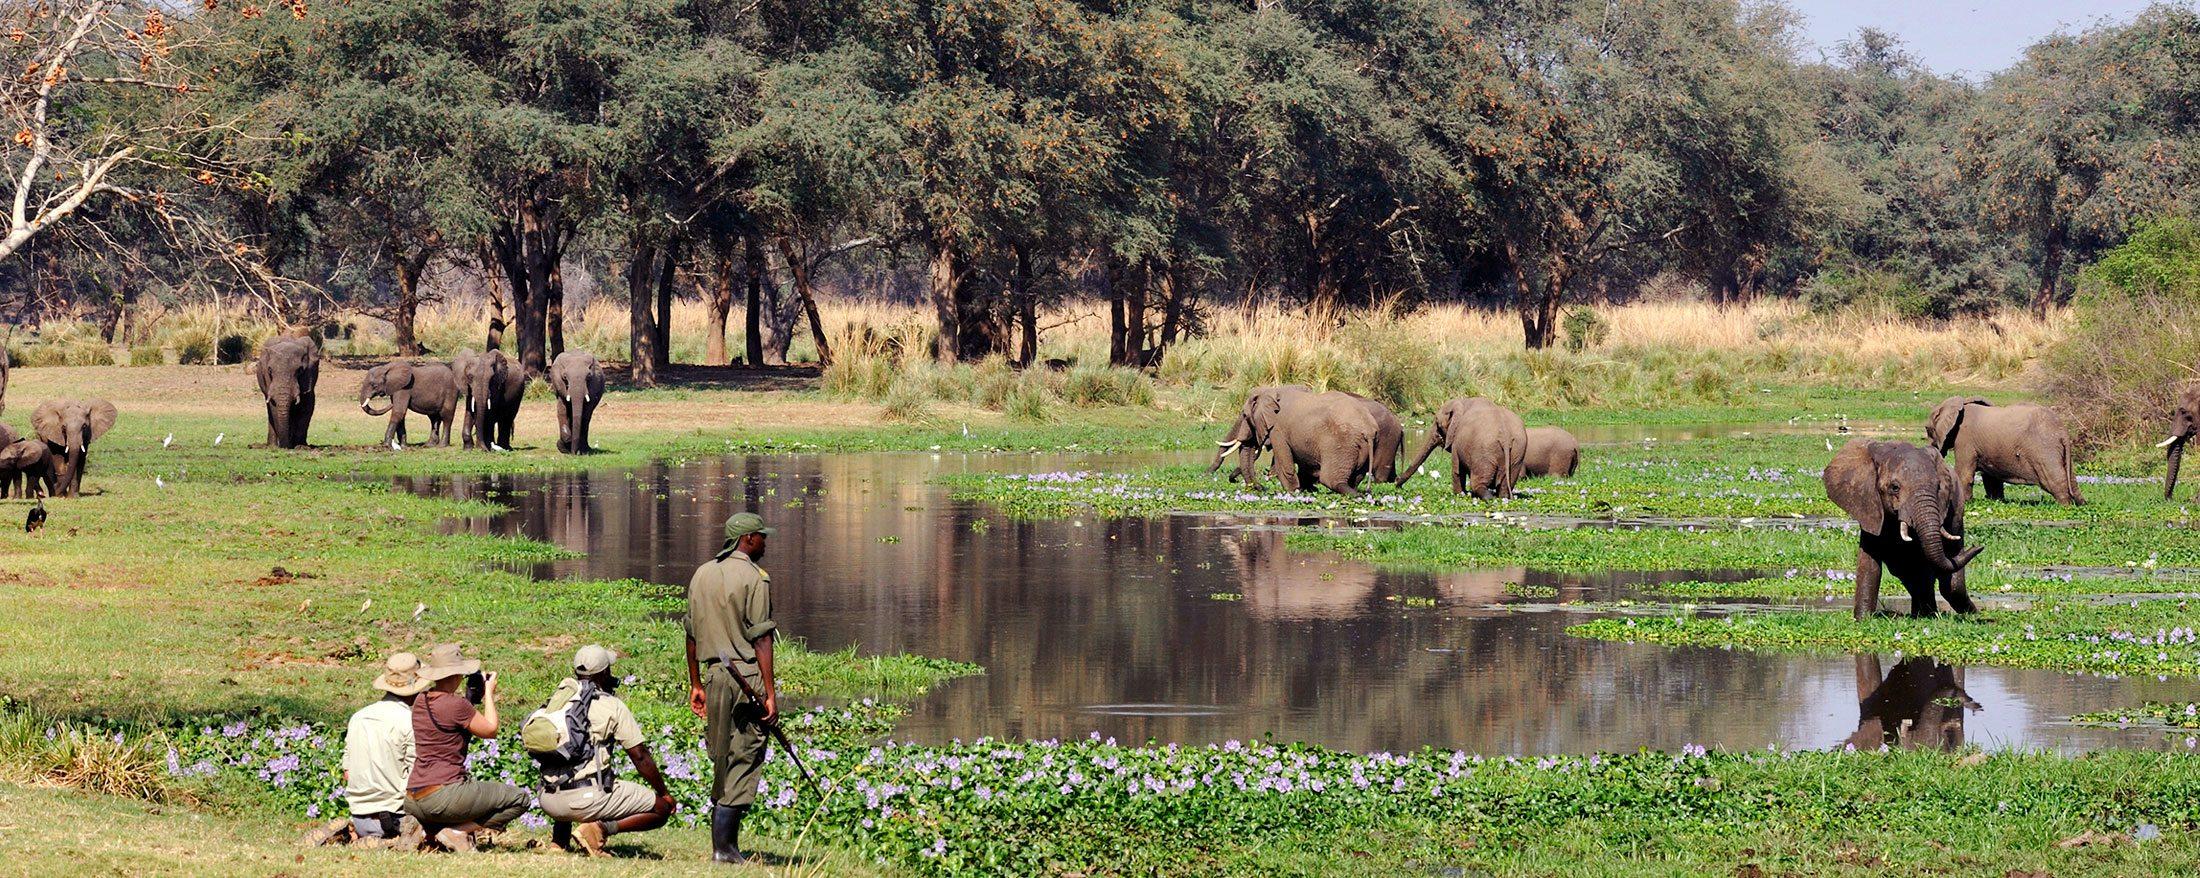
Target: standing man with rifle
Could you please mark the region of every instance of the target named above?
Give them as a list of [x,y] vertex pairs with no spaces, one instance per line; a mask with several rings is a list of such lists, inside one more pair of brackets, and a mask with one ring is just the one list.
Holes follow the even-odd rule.
[[746,863],[739,847],[739,828],[756,795],[765,758],[767,730],[777,726],[776,685],[773,666],[773,640],[777,625],[772,619],[769,575],[757,564],[765,554],[767,539],[773,532],[758,514],[744,512],[733,515],[725,522],[725,548],[695,571],[687,591],[686,641],[691,710],[706,720],[705,741],[713,769],[711,825],[714,862]]

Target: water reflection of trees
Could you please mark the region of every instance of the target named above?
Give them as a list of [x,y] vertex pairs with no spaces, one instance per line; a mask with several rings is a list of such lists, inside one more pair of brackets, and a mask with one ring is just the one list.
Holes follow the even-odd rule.
[[[589,555],[544,566],[537,575],[638,578],[678,585],[721,545],[720,523],[735,511],[759,511],[778,529],[765,565],[774,572],[776,604],[786,630],[824,649],[855,644],[868,653],[907,651],[980,663],[989,674],[953,684],[921,706],[902,733],[934,738],[1075,736],[1095,729],[1121,738],[1199,741],[1266,734],[1360,750],[1393,749],[1427,743],[1493,753],[1620,751],[1694,743],[1751,748],[1793,740],[1799,715],[1846,723],[1846,695],[1824,704],[1798,703],[1796,692],[1824,692],[1828,663],[1817,658],[1590,641],[1562,634],[1580,615],[1547,611],[1551,598],[1516,599],[1505,592],[1512,581],[1571,600],[1617,597],[1644,574],[1560,575],[1517,569],[1432,573],[1376,568],[1337,557],[1288,553],[1279,530],[1246,529],[1205,517],[1016,521],[979,507],[949,502],[933,478],[952,467],[1043,467],[1034,460],[919,455],[713,458],[635,471],[417,481],[412,490],[504,504],[515,511],[458,525],[475,534],[530,535]],[[1222,708],[1221,716],[1127,716],[1086,707],[1147,702]]]

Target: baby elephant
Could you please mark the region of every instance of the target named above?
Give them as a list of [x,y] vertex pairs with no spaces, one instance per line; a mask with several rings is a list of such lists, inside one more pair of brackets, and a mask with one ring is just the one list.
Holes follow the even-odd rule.
[[1569,432],[1560,427],[1539,427],[1526,430],[1527,449],[1524,475],[1535,477],[1549,476],[1563,478],[1571,477],[1578,467],[1580,456],[1578,440]]
[[1926,439],[1943,456],[1951,455],[1961,503],[1969,503],[1974,477],[1983,476],[1988,498],[2002,501],[2005,483],[2038,485],[2062,504],[2083,505],[2071,463],[2071,439],[2054,410],[2030,404],[1995,406],[1981,398],[1952,396],[1933,409],[1926,430]]
[[[448,444],[453,422],[458,416],[459,386],[452,366],[434,362],[421,363],[394,361],[369,369],[360,388],[360,404],[363,411],[372,416],[388,415],[389,423],[382,441],[393,449],[402,448],[407,438],[406,423],[408,412],[421,413],[429,418],[431,430],[430,447],[440,447]],[[373,405],[373,399],[386,396],[390,404],[378,411]]]
[[588,437],[593,412],[602,399],[605,386],[604,374],[597,357],[585,351],[568,350],[559,354],[552,363],[547,375],[548,382],[558,399],[557,417],[559,429],[558,449],[564,453],[581,454],[591,451]]
[[1399,473],[1397,484],[1403,486],[1440,444],[1452,452],[1452,485],[1455,493],[1470,493],[1478,499],[1511,498],[1526,469],[1527,432],[1519,415],[1483,397],[1453,399],[1443,404],[1435,414],[1430,432],[1412,464]]
[[1857,521],[1860,528],[1854,607],[1855,618],[1862,619],[1877,612],[1882,568],[1900,580],[1912,598],[1912,617],[1930,617],[1936,614],[1935,585],[1956,613],[1977,611],[1966,590],[1964,568],[1981,551],[1979,545],[1956,550],[1950,546],[1963,544],[1964,507],[1957,497],[1956,475],[1933,451],[1906,443],[1855,439],[1846,444],[1828,464],[1822,476],[1828,498]]
[[0,498],[12,496],[25,498],[52,493],[54,473],[51,465],[52,457],[45,442],[35,437],[20,437],[4,424],[0,424]]

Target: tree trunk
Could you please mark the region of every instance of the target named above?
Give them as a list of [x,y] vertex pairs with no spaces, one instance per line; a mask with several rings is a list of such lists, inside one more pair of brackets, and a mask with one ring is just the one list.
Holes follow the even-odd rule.
[[2066,236],[2064,231],[2059,225],[2048,234],[2043,246],[2043,256],[2039,284],[2031,304],[2031,310],[2035,319],[2045,319],[2048,311],[2055,302],[2065,254]]
[[745,361],[752,369],[764,364],[762,328],[763,324],[762,299],[764,264],[765,260],[760,241],[755,234],[743,234],[744,265],[747,273]]
[[553,255],[547,282],[542,292],[547,340],[546,363],[562,353],[565,349],[564,326],[564,290],[562,280],[562,255]]
[[1189,285],[1182,282],[1173,264],[1162,276],[1164,299],[1164,318],[1157,350],[1165,350],[1176,342],[1181,330],[1184,316],[1188,306]]
[[1110,326],[1109,337],[1109,362],[1111,366],[1122,366],[1128,363],[1131,352],[1128,348],[1129,327],[1127,298],[1125,291],[1128,284],[1128,270],[1121,260],[1111,256],[1105,263],[1105,282],[1108,297]]
[[496,241],[498,236],[492,234],[477,241],[475,258],[480,267],[483,288],[489,301],[489,317],[492,323],[500,325],[507,321],[507,313],[504,291],[506,287],[505,274]]
[[420,301],[419,286],[433,250],[424,249],[407,259],[393,249],[390,253],[395,271],[398,290],[398,297],[392,316],[398,352],[400,356],[420,356],[424,352],[416,337],[417,311]]
[[677,276],[679,253],[679,243],[675,241],[666,245],[660,255],[661,264],[656,275],[655,291],[656,297],[656,367],[667,370],[672,364],[672,303]]
[[706,345],[706,363],[713,366],[727,366],[729,362],[725,335],[735,290],[735,264],[731,254],[721,251],[717,256],[708,289],[708,321]]
[[960,304],[964,268],[958,248],[944,237],[936,235],[930,243],[931,253],[928,272],[928,291],[938,324],[938,335],[935,348],[936,359],[946,364],[960,360],[962,319]]
[[557,260],[557,206],[553,203],[528,201],[519,210],[518,233],[523,274],[513,285],[518,327],[518,357],[528,378],[539,378],[546,371],[547,359],[545,355],[548,299],[553,290]]
[[809,322],[820,366],[831,365],[831,350],[815,304],[813,284],[813,267],[798,251],[790,237],[782,237],[777,241],[781,256],[789,272],[795,295],[805,318]]
[[636,386],[651,387],[657,383],[658,337],[652,295],[656,287],[657,249],[653,244],[639,243],[634,248],[627,265],[626,274],[630,308],[630,357],[631,379]]
[[1020,345],[1016,361],[1019,368],[1029,368],[1037,361],[1038,335],[1036,299],[1037,295],[1032,283],[1032,268],[1028,248],[1018,244],[1014,249],[1015,265],[1012,283],[1014,287],[1014,305],[1020,326]]
[[1557,315],[1568,274],[1564,255],[1554,252],[1545,252],[1538,272],[1524,263],[1517,245],[1508,239],[1504,245],[1518,297],[1517,308],[1523,323],[1525,346],[1531,350],[1545,349],[1555,342]]

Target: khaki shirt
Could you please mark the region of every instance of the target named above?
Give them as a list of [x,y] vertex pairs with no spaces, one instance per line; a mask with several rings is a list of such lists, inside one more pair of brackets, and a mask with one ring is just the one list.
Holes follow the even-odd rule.
[[778,628],[772,617],[769,574],[738,550],[699,566],[687,587],[688,612],[684,623],[689,637],[695,641],[698,661],[711,661],[728,657],[752,673],[757,657],[754,642]]
[[[573,776],[577,778],[591,777],[607,768],[613,752],[621,752],[644,743],[646,739],[631,710],[621,699],[607,692],[601,691],[589,706],[589,737],[597,746],[590,760],[578,767]],[[548,701],[546,707],[553,712],[562,711],[579,692],[580,684],[576,679],[566,678]]]
[[351,812],[356,815],[403,811],[408,778],[415,760],[415,748],[410,705],[393,698],[384,698],[357,711],[348,722],[342,758],[346,779],[345,796]]

